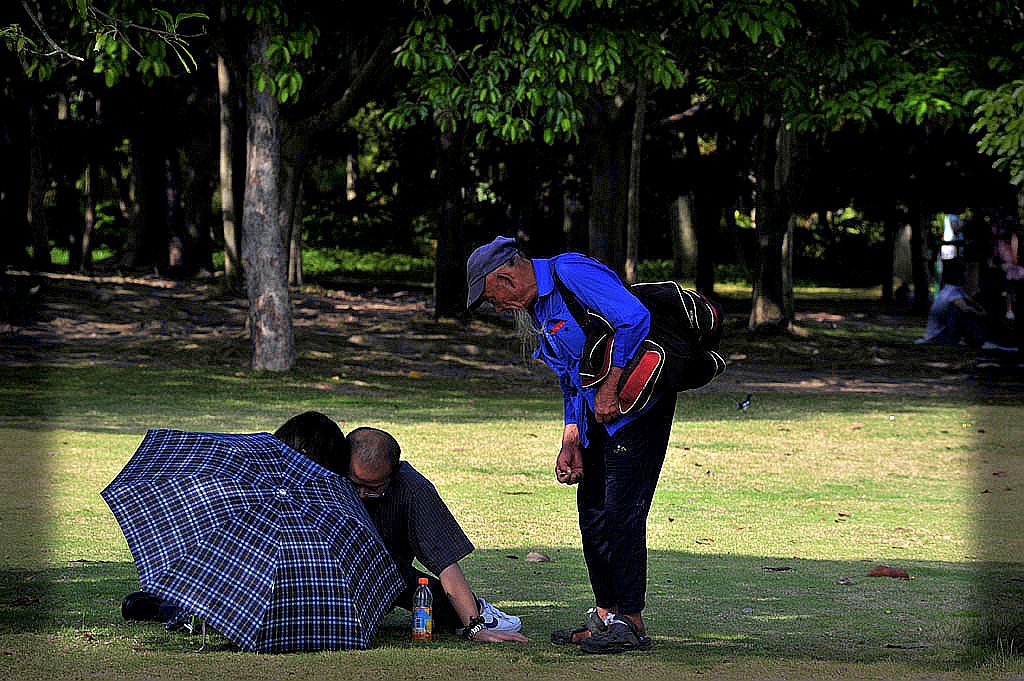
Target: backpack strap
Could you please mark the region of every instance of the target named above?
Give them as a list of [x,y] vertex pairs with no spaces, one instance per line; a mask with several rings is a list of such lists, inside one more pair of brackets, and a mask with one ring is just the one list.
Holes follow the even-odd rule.
[[614,329],[606,319],[595,312],[585,309],[578,297],[563,283],[553,267],[553,279],[568,309],[584,334],[585,339],[581,354],[579,372],[582,388],[590,388],[603,382],[610,372],[614,347]]
[[575,321],[586,334],[596,322],[595,316],[600,316],[585,309],[578,297],[566,286],[559,276],[555,267],[552,267],[553,280]]

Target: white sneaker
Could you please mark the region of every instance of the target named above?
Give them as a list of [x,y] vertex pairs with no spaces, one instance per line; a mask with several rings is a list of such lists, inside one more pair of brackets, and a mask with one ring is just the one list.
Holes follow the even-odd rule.
[[482,598],[478,598],[479,611],[484,620],[484,626],[488,629],[495,631],[510,632],[518,632],[521,628],[521,621],[519,617],[512,615],[508,615],[492,605]]

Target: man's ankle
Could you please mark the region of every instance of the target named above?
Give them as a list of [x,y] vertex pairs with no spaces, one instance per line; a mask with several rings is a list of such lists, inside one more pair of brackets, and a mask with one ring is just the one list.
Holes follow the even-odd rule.
[[633,614],[620,614],[621,617],[628,617],[634,624],[641,635],[645,635],[646,631],[644,622],[642,617],[642,613],[638,612]]

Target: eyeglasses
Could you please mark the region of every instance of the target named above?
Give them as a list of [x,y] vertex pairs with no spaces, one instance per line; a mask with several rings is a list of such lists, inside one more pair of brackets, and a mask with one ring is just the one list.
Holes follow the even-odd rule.
[[349,479],[355,488],[360,498],[378,498],[382,497],[389,486],[391,481],[390,477],[378,484],[366,484],[349,477]]

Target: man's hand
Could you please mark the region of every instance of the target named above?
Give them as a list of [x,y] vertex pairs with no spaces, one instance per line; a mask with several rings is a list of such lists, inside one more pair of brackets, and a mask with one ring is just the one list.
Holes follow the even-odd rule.
[[595,420],[600,423],[607,423],[621,415],[619,404],[617,387],[622,373],[622,367],[611,367],[608,375],[600,385],[595,395]]
[[501,632],[488,629],[482,629],[473,636],[472,640],[478,642],[497,643],[509,641],[522,643],[529,642],[529,638],[517,632]]
[[578,483],[583,476],[582,454],[577,424],[567,424],[564,429],[561,448],[556,461],[555,468],[556,480],[560,483],[569,485]]

